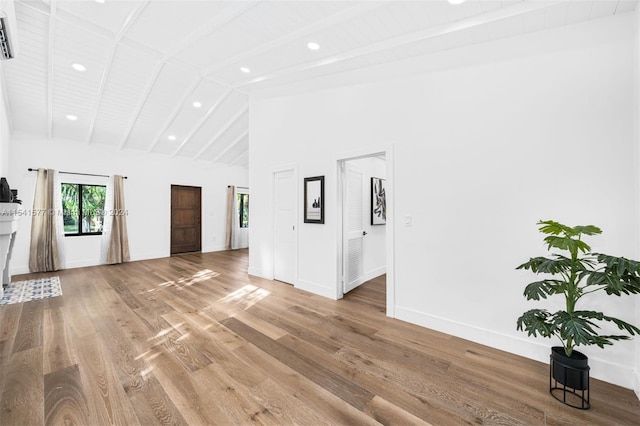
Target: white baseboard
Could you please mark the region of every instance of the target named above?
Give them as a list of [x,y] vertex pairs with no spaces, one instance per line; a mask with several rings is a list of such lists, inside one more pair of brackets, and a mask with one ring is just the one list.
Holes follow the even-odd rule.
[[170,254],[168,250],[164,250],[160,252],[153,252],[133,254],[132,253],[131,260],[132,261],[147,260],[152,259],[156,259],[165,258],[170,256]]
[[635,385],[634,390],[635,388],[635,393],[639,400],[640,400],[640,371],[636,371],[635,378]]
[[320,284],[304,280],[298,279],[297,283],[294,287],[298,289],[310,292],[314,294],[318,295],[334,300],[336,300],[335,288],[331,287],[324,286]]
[[222,245],[223,246],[217,245],[215,246],[209,246],[203,247],[202,251],[203,253],[212,252],[224,251],[226,250],[226,246]]
[[19,275],[26,274],[30,273],[28,266],[19,266],[17,267],[11,267],[11,275]]
[[386,272],[386,266],[383,266],[367,272],[363,274],[363,282],[366,282],[373,279],[385,274]]
[[[413,309],[395,305],[395,318],[405,321],[448,334],[545,363],[549,362],[550,347],[556,342],[543,343],[530,339],[517,337],[470,325],[418,311]],[[592,377],[630,389],[639,389],[639,380],[633,369],[626,365],[613,363],[599,356],[589,354],[590,373]],[[602,350],[602,354],[606,356],[606,352]]]
[[248,275],[252,275],[258,277],[270,280],[272,280],[274,275],[268,274],[260,268],[249,266],[248,269]]

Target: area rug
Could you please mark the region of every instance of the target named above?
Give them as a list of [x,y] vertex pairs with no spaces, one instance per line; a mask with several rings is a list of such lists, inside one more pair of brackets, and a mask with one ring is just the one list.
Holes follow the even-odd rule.
[[4,294],[0,301],[0,305],[5,305],[26,302],[34,300],[44,299],[63,295],[62,294],[59,277],[54,275],[54,277],[35,279],[25,281],[11,282],[8,286],[4,288]]

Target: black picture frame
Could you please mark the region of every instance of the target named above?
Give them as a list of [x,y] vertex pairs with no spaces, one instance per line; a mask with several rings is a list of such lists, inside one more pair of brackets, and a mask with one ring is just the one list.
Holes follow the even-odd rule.
[[304,178],[304,223],[309,223],[324,224],[324,176],[312,177]]
[[370,192],[371,196],[371,225],[386,225],[386,180],[381,178],[371,177],[371,188]]

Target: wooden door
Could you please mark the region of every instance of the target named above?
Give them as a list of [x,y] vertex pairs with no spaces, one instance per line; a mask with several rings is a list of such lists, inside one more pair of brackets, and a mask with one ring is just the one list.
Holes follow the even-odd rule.
[[277,172],[274,175],[274,248],[274,279],[286,283],[295,284],[297,266],[297,242],[295,225],[297,216],[296,211],[296,204],[294,174],[292,170]]
[[201,188],[189,186],[171,185],[171,254],[185,253],[190,252],[197,252],[201,251]]

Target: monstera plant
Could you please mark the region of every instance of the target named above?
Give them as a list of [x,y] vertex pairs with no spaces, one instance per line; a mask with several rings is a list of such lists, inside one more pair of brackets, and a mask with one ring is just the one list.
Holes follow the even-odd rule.
[[[546,235],[544,239],[548,250],[553,251],[548,257],[535,257],[517,267],[543,276],[541,280],[532,282],[525,287],[524,294],[527,300],[537,301],[556,295],[564,298],[564,309],[553,312],[538,308],[529,310],[517,319],[517,329],[527,332],[529,336],[558,337],[563,347],[552,348],[552,362],[557,355],[560,365],[570,365],[572,359],[583,361],[582,365],[569,367],[568,373],[553,368],[554,379],[575,389],[588,388],[588,376],[573,380],[569,377],[576,374],[577,369],[588,369],[586,356],[575,350],[576,346],[596,345],[602,348],[619,340],[626,340],[631,336],[640,334],[640,329],[629,323],[598,311],[581,309],[578,303],[582,297],[599,292],[613,296],[620,296],[640,293],[640,262],[610,255],[591,252],[591,248],[581,237],[601,234],[601,229],[592,225],[570,227],[551,220],[538,222],[540,232]],[[599,334],[602,323],[613,323],[622,334]]]

